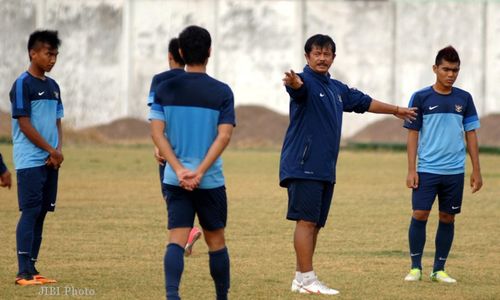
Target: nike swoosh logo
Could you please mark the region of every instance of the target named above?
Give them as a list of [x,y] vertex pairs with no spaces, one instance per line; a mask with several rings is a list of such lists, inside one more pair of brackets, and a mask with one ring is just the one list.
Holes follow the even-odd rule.
[[410,256],[413,257],[421,254],[422,253],[410,253]]
[[457,209],[461,207],[459,206],[455,207],[453,206],[452,205],[452,209]]
[[51,203],[51,205],[50,203],[51,207],[55,207],[55,203]]
[[319,94],[320,97],[324,97],[325,95],[322,93]]
[[439,106],[440,105],[435,105],[437,106],[429,106],[429,110],[433,110]]
[[20,255],[29,254],[29,252],[23,252],[19,251],[18,254]]
[[44,91],[42,92],[38,92],[39,97],[40,96],[44,94],[46,92]]
[[441,261],[445,261],[447,259],[445,258],[439,257],[440,262]]

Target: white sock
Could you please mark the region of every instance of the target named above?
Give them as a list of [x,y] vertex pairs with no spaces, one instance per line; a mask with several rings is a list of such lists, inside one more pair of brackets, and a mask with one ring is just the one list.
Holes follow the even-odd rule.
[[314,271],[310,271],[310,272],[301,273],[302,277],[302,281],[304,285],[308,285],[317,279],[316,275]]
[[302,273],[298,271],[296,271],[295,274],[295,280],[299,282],[300,283],[302,283],[303,279],[302,277]]

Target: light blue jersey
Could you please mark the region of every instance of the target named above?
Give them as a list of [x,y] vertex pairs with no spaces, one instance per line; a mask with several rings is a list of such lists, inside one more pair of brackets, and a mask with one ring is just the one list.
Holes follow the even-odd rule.
[[10,92],[10,96],[12,111],[12,132],[14,165],[17,170],[22,169],[43,166],[49,155],[49,153],[33,144],[20,130],[18,122],[18,117],[29,117],[32,125],[38,132],[52,147],[56,148],[59,142],[56,121],[64,116],[64,109],[61,100],[59,86],[54,80],[48,77],[44,80],[37,78],[25,71],[14,83]]
[[[194,170],[200,165],[217,136],[219,124],[235,124],[234,100],[232,91],[227,85],[203,73],[184,73],[164,81],[158,86],[150,112],[149,119],[162,121],[166,123],[165,135],[171,145],[176,156],[186,169]],[[222,167],[222,160],[220,156],[207,171],[204,175],[199,186],[202,189],[210,189],[224,186],[224,179]],[[166,165],[163,183],[178,186],[178,179],[171,165]]]
[[467,92],[458,88],[453,87],[451,93],[446,95],[440,94],[434,91],[432,87],[428,87],[414,93],[410,101],[409,107],[418,107],[418,115],[416,120],[411,122],[405,122],[404,127],[408,129],[419,131],[419,137],[417,154],[418,158],[418,164],[417,171],[421,172],[444,175],[460,174],[465,172],[466,149],[464,139],[464,132],[474,130],[480,127],[479,119],[471,95]]

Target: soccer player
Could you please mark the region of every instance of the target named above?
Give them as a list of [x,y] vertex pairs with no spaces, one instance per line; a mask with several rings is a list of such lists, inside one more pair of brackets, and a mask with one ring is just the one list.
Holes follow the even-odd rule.
[[343,112],[363,113],[367,111],[377,113],[394,114],[397,118],[412,119],[416,114],[413,109],[403,108],[381,102],[330,77],[329,70],[335,58],[336,46],[330,36],[318,34],[307,39],[304,47],[307,64],[301,74],[297,74],[293,71],[286,72],[283,81],[290,96],[290,122],[285,138],[281,154],[280,169],[280,186],[288,188],[288,206],[287,219],[295,221],[294,245],[296,254],[296,271],[291,288],[293,292],[334,295],[339,294],[337,290],[328,287],[319,281],[313,269],[313,257],[319,231],[326,223],[336,180],[335,172],[340,142]]
[[61,42],[56,31],[34,31],[29,37],[28,48],[30,63],[28,70],[20,75],[14,83],[10,92],[10,97],[12,108],[13,155],[17,176],[18,200],[21,213],[16,232],[18,265],[19,269],[15,283],[21,285],[33,285],[49,283],[54,283],[57,281],[42,276],[35,267],[41,245],[43,225],[47,212],[55,210],[58,178],[58,170],[64,159],[62,152],[62,131],[61,119],[64,113],[59,86],[54,80],[44,74],[50,72],[57,60],[59,46]]
[[165,282],[167,299],[180,299],[178,291],[184,265],[183,257],[184,249],[196,215],[197,215],[208,247],[210,273],[214,281],[217,299],[226,299],[230,285],[230,264],[228,250],[225,244],[224,230],[227,218],[227,202],[223,172],[221,154],[229,142],[235,122],[234,103],[233,94],[229,86],[209,76],[205,71],[211,51],[211,36],[206,29],[196,26],[189,26],[183,30],[179,36],[180,53],[186,63],[186,73],[177,76],[161,83],[157,90],[150,113],[152,138],[161,155],[167,162],[164,179],[166,186],[169,238],[164,259]]
[[[147,103],[149,107],[153,104],[156,91],[156,89],[160,83],[176,76],[184,73],[185,63],[179,52],[179,43],[178,38],[172,38],[169,43],[168,48],[168,62],[170,70],[154,75],[151,84]],[[159,174],[163,198],[166,199],[165,185],[163,184],[163,180],[165,168],[165,159],[160,155],[157,147],[154,147],[154,156],[159,165]],[[194,244],[199,238],[201,236],[201,232],[198,227],[193,227],[190,233],[185,249],[185,256],[191,255]]]
[[8,187],[10,190],[11,186],[11,175],[3,161],[3,159],[1,153],[0,154],[0,187]]
[[[414,93],[408,106],[418,108],[418,116],[412,123],[405,122],[404,127],[408,129],[407,149],[408,155],[408,173],[406,182],[408,188],[412,188],[412,204],[413,212],[409,230],[409,244],[411,260],[411,270],[405,278],[406,281],[420,281],[422,274],[422,266],[421,262],[426,238],[426,224],[433,204],[437,195],[439,203],[439,223],[435,239],[435,254],[433,270],[430,276],[432,281],[448,283],[457,282],[445,272],[444,266],[451,248],[454,235],[454,225],[455,215],[461,212],[464,183],[466,152],[464,141],[464,131],[468,151],[472,162],[472,173],[470,179],[470,184],[473,194],[482,187],[482,178],[480,170],[478,142],[475,130],[481,126],[478,117],[471,95],[467,92],[453,86],[460,69],[460,60],[457,52],[453,47],[449,46],[440,50],[435,59],[433,70],[436,75],[435,83]],[[418,155],[418,164],[415,162]]]

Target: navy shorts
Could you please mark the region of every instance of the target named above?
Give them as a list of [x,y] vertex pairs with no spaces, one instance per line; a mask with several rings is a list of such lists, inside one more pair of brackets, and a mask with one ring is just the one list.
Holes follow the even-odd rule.
[[42,210],[50,211],[54,211],[56,203],[58,179],[58,170],[53,169],[52,167],[48,167],[44,165],[44,166],[30,168],[20,169],[16,171],[17,175],[18,201],[20,211],[26,208],[32,208],[41,206]]
[[187,227],[193,227],[194,223],[195,215],[197,215],[199,220],[200,226],[204,229],[210,231],[225,228],[227,220],[227,199],[225,186],[212,189],[196,189],[190,192],[178,186],[164,184],[166,195],[166,200],[168,216],[168,229]]
[[327,219],[333,195],[334,188],[334,184],[326,181],[308,180],[296,179],[290,181],[288,185],[288,206],[287,219],[292,220],[302,220],[316,223],[317,227],[324,227]]
[[412,190],[412,206],[413,210],[423,210],[430,211],[437,195],[439,204],[439,211],[451,214],[456,214],[460,213],[461,209],[464,185],[464,174],[442,175],[418,172],[419,180],[418,188]]

